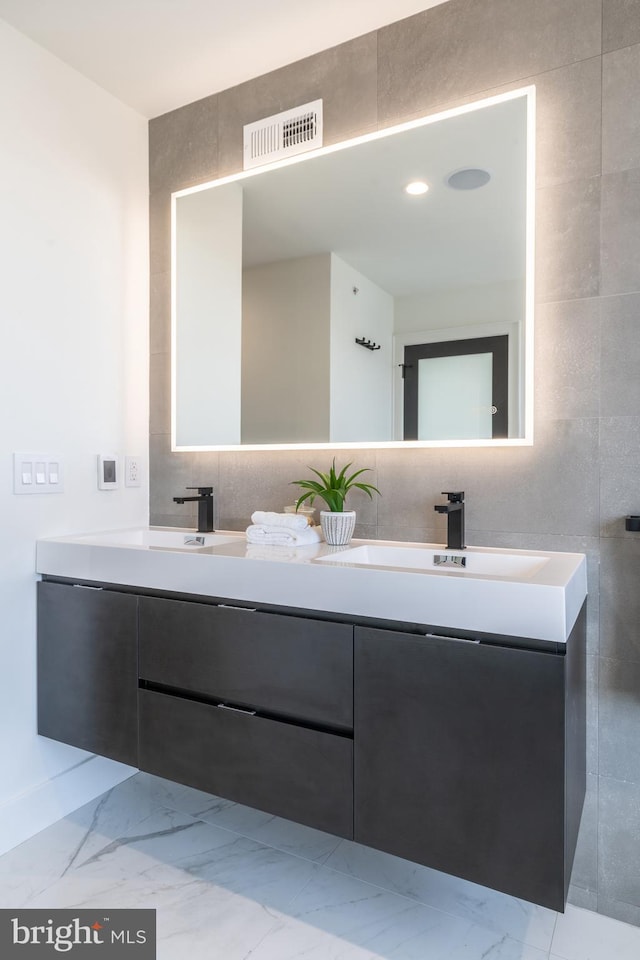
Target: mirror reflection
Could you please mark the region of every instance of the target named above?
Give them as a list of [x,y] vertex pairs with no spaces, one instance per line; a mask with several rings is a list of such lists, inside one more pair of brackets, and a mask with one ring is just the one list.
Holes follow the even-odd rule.
[[277,167],[272,166],[174,195],[172,281],[172,448],[178,449],[280,444],[363,444],[522,441],[530,418],[525,402],[532,320],[529,307],[532,278],[526,271],[531,251],[531,143],[528,136],[531,89],[470,106],[465,112],[429,119]]

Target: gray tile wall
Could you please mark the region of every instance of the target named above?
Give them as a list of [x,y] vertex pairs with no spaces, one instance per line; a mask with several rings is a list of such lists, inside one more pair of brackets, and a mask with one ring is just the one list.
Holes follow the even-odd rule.
[[169,437],[169,192],[241,169],[242,124],[321,96],[324,100],[326,142],[334,142],[465,100],[535,82],[538,92],[536,434],[533,448],[485,450],[353,451],[358,464],[370,466],[383,497],[356,501],[360,536],[421,540],[443,539],[442,519],[432,511],[442,489],[464,489],[467,493],[469,542],[487,545],[585,551],[589,559],[589,790],[571,889],[572,901],[640,925],[640,535],[626,534],[623,517],[640,509],[640,223],[640,0],[453,0],[428,11],[162,116],[150,122],[151,302],[151,396],[150,437],[151,523],[188,526],[196,516],[188,504],[177,508],[170,499],[188,484],[211,483],[217,490],[217,525],[243,530],[253,508],[278,509],[294,498],[288,481],[326,463],[326,452],[171,453]]

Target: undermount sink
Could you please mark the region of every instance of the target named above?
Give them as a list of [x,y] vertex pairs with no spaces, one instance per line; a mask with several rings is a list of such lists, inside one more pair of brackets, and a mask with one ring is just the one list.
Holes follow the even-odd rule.
[[548,557],[468,548],[463,551],[453,551],[442,547],[430,548],[406,546],[406,547],[367,544],[342,550],[332,554],[318,558],[318,562],[373,567],[428,571],[437,574],[452,574],[456,576],[475,575],[495,577],[525,579],[539,572],[548,562]]
[[78,541],[99,545],[138,547],[152,549],[184,549],[190,552],[235,542],[238,538],[233,536],[214,533],[200,533],[183,530],[140,528],[125,530],[111,531],[100,533],[95,533],[77,537]]

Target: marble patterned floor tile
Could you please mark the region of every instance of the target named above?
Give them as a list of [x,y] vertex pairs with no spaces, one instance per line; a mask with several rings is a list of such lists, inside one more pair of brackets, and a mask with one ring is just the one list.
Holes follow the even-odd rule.
[[0,857],[0,892],[3,884],[3,876],[14,875],[59,877],[72,868],[77,859],[90,857],[95,851],[101,849],[115,836],[125,833],[151,814],[158,807],[138,785],[134,778],[130,778],[81,807],[6,853]]
[[186,955],[191,960],[244,960],[277,923],[278,915],[262,904],[208,882],[174,875],[166,868],[159,867],[143,876],[115,880],[85,878],[80,871],[67,875],[51,886],[40,896],[24,904],[14,901],[6,905],[51,908],[73,907],[79,909],[95,908],[104,912],[118,908],[155,908],[157,912],[157,960],[173,960]]
[[547,960],[548,953],[496,932],[343,875],[321,866],[282,918],[251,953],[251,960],[371,960],[378,957],[388,960]]
[[568,905],[564,914],[558,916],[551,949],[551,956],[565,960],[637,960],[640,956],[640,928],[617,920],[576,907]]
[[546,952],[550,950],[556,917],[556,912],[490,889],[352,842],[343,840],[326,862],[326,866],[473,923],[483,926]]
[[158,937],[157,960],[175,960],[179,957],[187,957],[191,960],[249,960],[275,925],[271,913],[260,905],[247,902],[245,898],[236,897],[226,902],[211,903],[210,899],[203,895],[187,904],[159,912],[157,925]]
[[198,880],[226,891],[237,893],[270,907],[284,908],[308,880],[316,866],[313,862],[305,860],[173,810],[159,809],[123,835],[116,835],[101,848],[84,857],[77,857],[72,870],[78,876],[110,882],[128,881],[145,883],[149,881],[186,886]]
[[0,907],[154,907],[158,914],[158,960],[172,960],[186,954],[190,960],[550,960],[640,960],[640,928],[569,905],[564,916],[376,851],[314,831],[267,815],[139,773],[0,857]]
[[323,832],[270,814],[141,772],[134,777],[140,790],[146,790],[150,802],[186,813],[194,817],[297,856],[317,862],[324,862],[339,843],[339,838]]

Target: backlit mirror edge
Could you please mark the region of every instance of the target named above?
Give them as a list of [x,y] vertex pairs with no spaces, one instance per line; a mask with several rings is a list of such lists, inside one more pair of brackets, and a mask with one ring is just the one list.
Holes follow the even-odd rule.
[[[274,450],[302,450],[455,448],[496,447],[517,447],[533,445],[534,359],[535,224],[536,90],[535,85],[529,85],[518,89],[475,101],[311,151],[174,192],[171,196],[171,270],[170,274],[171,320],[170,334],[171,352],[170,385],[171,403],[171,452],[226,452]],[[524,350],[525,354],[524,425],[524,436],[516,438],[469,440],[413,441],[402,440],[386,441],[212,445],[178,445],[176,437],[176,284],[175,280],[176,260],[176,202],[178,198],[260,174],[269,170],[302,162],[323,155],[415,128],[472,112],[520,97],[526,98],[527,147],[526,180],[526,252]]]

